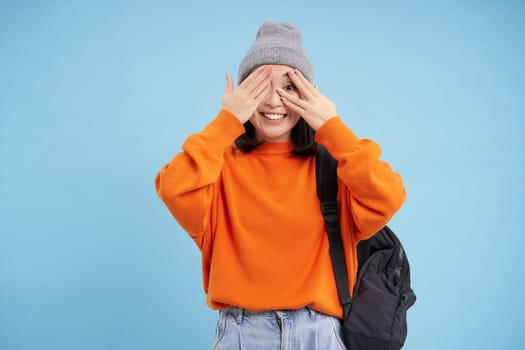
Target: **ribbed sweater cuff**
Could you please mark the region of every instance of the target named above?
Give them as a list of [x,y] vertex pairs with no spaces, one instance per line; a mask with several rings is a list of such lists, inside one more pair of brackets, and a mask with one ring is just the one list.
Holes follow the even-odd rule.
[[209,123],[204,129],[202,133],[210,143],[217,151],[224,152],[230,147],[238,136],[242,135],[245,131],[244,127],[240,121],[229,111],[225,109],[221,109],[216,118]]
[[338,115],[325,122],[317,131],[315,137],[316,142],[325,146],[330,153],[338,159],[338,155],[347,152],[353,148],[354,144],[358,142],[359,140],[358,136],[347,126],[344,123]]

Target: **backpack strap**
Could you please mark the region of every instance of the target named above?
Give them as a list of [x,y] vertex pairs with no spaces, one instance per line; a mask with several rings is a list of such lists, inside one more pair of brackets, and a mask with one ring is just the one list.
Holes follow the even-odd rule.
[[318,153],[316,159],[316,179],[318,196],[321,203],[321,208],[327,230],[330,247],[330,253],[339,296],[345,314],[350,308],[352,300],[349,290],[349,286],[345,261],[345,257],[341,234],[339,216],[339,207],[337,201],[338,188],[337,177],[337,160],[333,158],[323,146],[318,145]]

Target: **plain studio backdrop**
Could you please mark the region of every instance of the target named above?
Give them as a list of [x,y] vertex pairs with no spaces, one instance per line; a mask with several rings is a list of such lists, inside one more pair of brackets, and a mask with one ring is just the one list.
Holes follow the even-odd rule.
[[523,1],[398,1],[240,1],[236,2],[168,1],[0,1],[0,350],[57,349],[210,349],[218,315],[204,304],[199,250],[157,198],[153,181],[158,170],[171,159],[189,134],[201,130],[219,111],[227,71],[236,79],[238,66],[265,18],[292,22],[302,29],[305,47],[315,68],[317,86],[336,104],[340,116],[360,137],[374,139],[382,146],[384,158],[404,177],[408,200],[391,223],[404,243],[411,263],[413,284],[419,300],[408,313],[409,329],[405,350],[482,349],[525,349],[525,266],[522,253],[525,242],[523,227],[525,187],[524,125],[525,99],[525,5]]

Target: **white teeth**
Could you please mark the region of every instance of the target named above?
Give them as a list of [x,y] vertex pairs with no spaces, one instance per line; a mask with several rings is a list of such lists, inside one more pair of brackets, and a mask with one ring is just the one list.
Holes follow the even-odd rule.
[[279,120],[284,118],[285,114],[274,114],[264,113],[264,116],[269,119],[274,120]]

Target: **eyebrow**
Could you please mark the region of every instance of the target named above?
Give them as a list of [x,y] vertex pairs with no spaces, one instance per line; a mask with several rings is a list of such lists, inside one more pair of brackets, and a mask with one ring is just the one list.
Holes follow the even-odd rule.
[[281,79],[285,79],[283,80],[287,82],[292,82],[291,78],[288,75],[288,73],[284,73],[281,77]]

